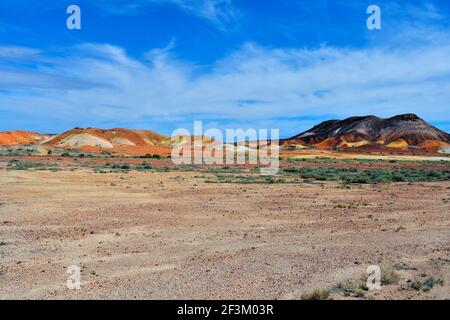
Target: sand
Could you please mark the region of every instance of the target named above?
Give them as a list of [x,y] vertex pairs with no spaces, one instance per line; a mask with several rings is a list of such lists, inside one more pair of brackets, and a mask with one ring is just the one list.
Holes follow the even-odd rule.
[[[141,172],[97,174],[89,170],[63,171],[0,171],[0,298],[43,299],[299,299],[301,295],[317,288],[330,289],[341,283],[360,283],[366,275],[366,267],[373,264],[386,268],[402,261],[414,270],[399,270],[400,280],[395,284],[383,286],[382,290],[365,292],[364,299],[450,299],[450,223],[449,214],[450,182],[378,185],[342,189],[339,184],[258,185],[206,184],[195,172],[185,173],[170,172],[164,173]],[[66,287],[67,269],[71,264],[82,268],[81,290],[70,290]],[[424,275],[440,278],[444,282],[427,292],[410,289],[411,281],[423,279]],[[354,299],[338,293],[332,293],[333,299]]]

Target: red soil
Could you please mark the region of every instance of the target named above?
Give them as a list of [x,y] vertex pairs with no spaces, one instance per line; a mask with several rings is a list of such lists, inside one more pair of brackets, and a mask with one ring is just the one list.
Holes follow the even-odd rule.
[[3,146],[12,145],[35,143],[44,139],[45,136],[41,134],[33,132],[29,132],[17,130],[18,131],[12,131],[0,132],[0,145],[5,145]]

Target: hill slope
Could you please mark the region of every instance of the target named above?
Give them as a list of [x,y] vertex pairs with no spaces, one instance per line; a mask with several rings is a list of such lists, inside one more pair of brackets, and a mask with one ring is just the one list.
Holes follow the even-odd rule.
[[146,130],[132,130],[120,128],[116,128],[107,130],[95,128],[75,128],[66,132],[51,137],[43,142],[45,145],[54,147],[78,149],[93,151],[103,150],[116,152],[124,154],[167,154],[169,150],[170,139],[154,132]]
[[304,132],[289,139],[284,140],[285,144],[294,144],[306,145],[321,149],[339,149],[358,148],[366,146],[382,146],[386,148],[395,148],[406,149],[411,147],[427,149],[438,149],[448,147],[450,143],[450,135],[432,126],[416,115],[412,114],[404,114],[385,119],[380,118],[373,116],[353,117],[343,120],[334,120],[326,121]]
[[58,135],[56,135],[43,142],[46,144],[61,147],[70,147],[74,148],[81,147],[94,147],[108,149],[123,146],[162,146],[168,144],[168,138],[151,131],[143,130],[131,130],[118,128],[106,130],[95,128],[75,128],[73,129]]
[[47,135],[31,132],[16,130],[17,131],[12,131],[0,132],[0,145],[7,146],[13,145],[28,144],[35,144],[43,141],[52,135]]

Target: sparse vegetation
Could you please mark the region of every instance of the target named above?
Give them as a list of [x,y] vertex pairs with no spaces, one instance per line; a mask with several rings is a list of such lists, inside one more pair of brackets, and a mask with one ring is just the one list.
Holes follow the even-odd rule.
[[234,172],[245,173],[242,168],[224,168],[211,168],[204,171],[205,172],[214,174],[216,178],[207,180],[208,183],[228,183],[249,184],[256,183],[260,184],[287,183],[306,183],[328,181],[341,181],[344,185],[359,184],[371,184],[401,182],[418,182],[450,180],[450,171],[441,172],[437,172],[429,170],[403,169],[373,169],[367,170],[334,168],[287,168],[281,169],[278,175],[268,177],[255,174],[237,175],[229,174]]
[[152,169],[152,166],[146,161],[145,161],[141,164],[136,165],[136,170],[143,171]]
[[327,289],[315,289],[314,291],[310,293],[306,293],[302,294],[301,299],[302,300],[330,300],[331,290]]
[[382,268],[381,271],[381,284],[384,285],[390,285],[398,283],[399,279],[400,281],[400,276],[395,270],[391,269]]
[[404,168],[396,169],[372,169],[320,168],[284,168],[281,173],[287,175],[295,175],[307,179],[313,179],[321,181],[341,181],[345,183],[360,184],[374,184],[379,183],[402,182],[437,181],[450,180],[450,171],[445,171],[441,172],[430,170],[424,170]]
[[350,282],[345,282],[347,283],[338,283],[332,290],[332,292],[337,293],[339,293],[347,297],[365,298],[366,292],[368,289],[365,283],[362,283],[358,285]]
[[410,283],[410,288],[414,290],[427,292],[431,290],[434,286],[439,285],[443,285],[444,281],[442,279],[431,276],[428,277],[424,277],[426,278],[422,281],[423,280],[415,280],[411,282]]
[[[440,242],[430,241],[414,255],[409,246],[395,246],[398,240],[421,246],[423,238],[445,230],[445,206],[442,199],[448,199],[449,183],[415,183],[392,186],[379,185],[361,186],[356,183],[339,183],[344,175],[362,176],[371,180],[373,168],[296,168],[290,162],[279,174],[270,177],[260,176],[258,167],[240,166],[173,165],[168,159],[112,158],[80,159],[76,156],[70,158],[41,156],[29,158],[21,157],[5,157],[0,159],[3,173],[3,188],[8,191],[0,198],[0,209],[6,212],[20,211],[24,198],[40,212],[49,211],[49,216],[41,216],[42,234],[69,242],[88,233],[93,227],[99,235],[86,238],[102,255],[109,252],[113,255],[141,251],[141,244],[156,247],[173,239],[183,239],[176,246],[176,254],[193,256],[192,266],[201,269],[205,262],[192,245],[192,234],[207,231],[204,236],[218,239],[240,241],[240,247],[255,246],[233,256],[240,263],[249,262],[248,257],[268,264],[255,264],[257,272],[275,272],[269,285],[282,281],[291,293],[298,289],[298,264],[281,279],[278,270],[285,270],[285,264],[277,265],[278,261],[300,259],[306,255],[318,258],[305,260],[305,278],[301,279],[304,286],[310,288],[301,298],[305,300],[409,298],[433,298],[440,295],[442,280],[437,277],[420,276],[413,267],[417,266],[422,271],[433,270],[434,263],[446,258]],[[384,259],[399,259],[384,267],[393,269],[383,271],[383,291],[369,291],[365,283],[367,275],[364,269],[370,260],[376,263],[378,257]],[[343,265],[351,268],[352,273],[338,275],[353,279],[333,287],[334,282],[319,286],[313,282],[324,272],[341,272]],[[46,228],[46,221],[63,225],[65,219],[84,219],[86,211],[96,224],[80,225],[85,231],[72,228],[53,230]],[[6,253],[18,246],[22,246],[20,260],[25,262],[29,254],[40,255],[41,251],[32,252],[32,241],[11,241],[4,239],[8,243],[0,242],[0,248]],[[53,175],[46,172],[5,172],[14,167],[35,169],[52,162],[57,163],[55,169],[78,170],[74,173]],[[29,220],[14,219],[7,215],[0,223],[7,231],[23,225]],[[100,245],[106,232],[113,234],[119,229],[123,236],[115,241],[118,247]],[[442,228],[420,228],[420,237],[416,237],[424,212],[431,213],[426,217],[434,225]],[[44,247],[50,255],[67,254],[72,246],[61,246],[61,251],[56,251],[50,242]],[[324,261],[339,261],[322,270],[315,268],[318,259]],[[372,242],[360,241],[365,238],[380,241],[379,246],[385,248],[376,255]],[[301,238],[286,242],[286,234],[301,234]],[[134,226],[132,236],[127,236],[128,228],[121,228],[122,223]],[[167,227],[167,223],[173,224],[174,234],[159,231]],[[51,192],[54,201],[47,203],[40,197]],[[182,211],[189,213],[179,219],[179,199],[183,199]],[[217,183],[240,183],[232,185],[204,185],[205,180]],[[88,277],[97,278],[88,273],[96,267],[87,264],[84,270]],[[262,251],[259,246],[267,241],[275,243]],[[157,262],[166,264],[171,262],[164,254]],[[110,216],[112,220],[104,232],[105,216]],[[140,228],[144,220],[152,224],[152,228]],[[223,250],[221,241],[212,250]],[[99,176],[92,171],[108,174],[114,172],[109,176]],[[17,177],[21,179],[20,183],[9,183]],[[350,190],[338,190],[335,186],[344,186]],[[360,278],[355,278],[354,269],[361,273]],[[143,259],[142,255],[133,255],[133,259]],[[251,284],[251,273],[245,281]],[[377,232],[383,228],[390,234]],[[329,241],[337,245],[330,249]],[[151,257],[150,266],[157,260]],[[58,201],[68,196],[69,201]],[[156,174],[167,171],[171,174]],[[428,207],[420,206],[425,201]],[[440,277],[445,280],[445,272]]]
[[407,229],[402,226],[400,226],[396,228],[395,231],[396,232],[400,232],[405,230]]
[[[398,163],[382,162],[389,167],[384,169],[374,168],[354,168],[354,163],[369,164],[375,163],[373,161],[365,160],[319,158],[315,159],[297,159],[282,163],[279,173],[273,176],[260,176],[258,167],[251,167],[228,165],[219,166],[195,165],[161,166],[161,162],[155,162],[160,156],[151,154],[133,158],[133,161],[125,161],[131,157],[114,156],[113,160],[105,164],[83,160],[83,158],[112,159],[113,157],[110,153],[92,154],[71,150],[55,150],[52,155],[72,158],[76,166],[93,169],[97,173],[127,172],[132,170],[158,172],[170,172],[174,171],[185,172],[199,172],[213,175],[206,178],[207,183],[267,184],[287,184],[310,183],[319,183],[327,181],[342,182],[341,188],[349,188],[363,184],[380,184],[398,182],[425,182],[450,180],[450,170],[442,170],[446,167],[437,170],[406,168],[399,167]],[[20,161],[20,164],[9,164],[7,168],[13,170],[27,170],[33,168],[43,170],[47,167],[58,167],[51,164],[40,164],[40,161]],[[305,162],[324,165],[324,167],[298,167],[298,162]],[[135,163],[138,158],[153,159],[140,163]],[[341,167],[346,164],[352,165],[349,167]],[[432,164],[423,162],[428,167]],[[338,167],[331,166],[339,163]],[[382,163],[379,159],[377,163]]]
[[57,164],[48,164],[40,162],[26,161],[21,161],[14,159],[9,162],[7,166],[7,170],[32,170],[30,169],[37,170],[47,170],[58,171],[59,169]]
[[410,267],[407,263],[401,262],[394,264],[393,267],[395,270],[415,270],[415,268],[411,266]]
[[162,157],[161,155],[157,154],[147,154],[143,156],[140,156],[140,158],[144,158],[157,159],[161,159]]

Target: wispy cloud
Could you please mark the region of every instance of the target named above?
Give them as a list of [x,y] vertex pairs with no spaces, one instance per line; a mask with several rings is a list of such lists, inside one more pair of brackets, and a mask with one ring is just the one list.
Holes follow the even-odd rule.
[[[450,116],[448,110],[450,103],[450,31],[442,25],[441,12],[424,1],[421,8],[426,9],[419,20],[436,21],[436,24],[415,22],[412,26],[403,20],[396,25],[374,34],[374,41],[364,48],[323,46],[314,48],[270,48],[249,42],[218,60],[205,66],[177,59],[175,38],[162,48],[150,48],[140,56],[130,55],[125,48],[109,44],[86,43],[54,52],[43,49],[9,46],[0,47],[0,115],[13,114],[20,118],[55,126],[92,125],[128,126],[155,129],[165,127],[166,131],[199,120],[204,120],[208,125],[250,127],[280,127],[284,136],[296,133],[323,119],[369,114],[384,116],[413,112],[430,121],[443,124],[445,130],[449,130]],[[171,5],[219,25],[234,15],[231,1],[141,0],[132,2],[123,0],[123,5]],[[388,12],[395,12],[395,8],[382,15],[387,27],[392,20]],[[406,9],[408,17],[414,16],[417,6]]]
[[130,0],[100,0],[95,3],[109,12],[107,13],[116,14],[136,14],[143,10],[152,6],[175,6],[187,13],[207,20],[211,22],[219,28],[225,28],[227,24],[232,23],[236,17],[237,11],[232,2],[232,0]]
[[410,14],[412,18],[422,20],[420,21],[437,20],[439,21],[445,19],[446,16],[440,12],[439,8],[432,2],[430,1],[426,1],[418,5],[405,4],[407,9],[409,15]]
[[[189,15],[208,21],[217,28],[224,30],[236,23],[239,15],[239,11],[232,0],[97,0],[88,2],[100,9],[103,14],[108,15],[132,15],[145,14],[154,7],[164,7],[175,8]],[[61,10],[61,3],[53,0],[34,0],[32,6],[29,1],[3,0],[0,3],[0,9],[5,12],[13,12],[18,15],[22,12],[33,13],[40,13],[46,10],[53,9]],[[4,23],[0,20],[0,33],[19,28],[18,26]],[[79,5],[83,8],[83,4]]]
[[168,44],[163,48],[155,48],[150,50],[144,54],[144,57],[150,61],[157,61],[162,59],[166,59],[172,50],[175,48],[176,44],[176,39],[172,38]]
[[231,0],[169,0],[166,2],[172,2],[178,5],[186,11],[209,20],[218,25],[223,25],[228,23],[235,18],[236,10],[233,6]]
[[23,58],[38,55],[41,51],[39,50],[25,47],[13,46],[0,46],[0,58],[5,59]]
[[[401,113],[414,112],[432,121],[449,121],[448,107],[450,103],[450,41],[438,43],[432,41],[418,45],[399,45],[395,48],[389,45],[360,49],[324,47],[313,49],[271,49],[250,43],[211,66],[204,68],[176,60],[166,53],[175,45],[171,43],[165,48],[152,50],[142,59],[130,56],[123,48],[104,44],[86,44],[72,48],[66,56],[54,58],[48,52],[45,64],[28,57],[36,67],[33,74],[24,75],[22,70],[0,70],[0,108],[32,117],[38,110],[40,115],[48,114],[64,123],[76,118],[84,124],[87,118],[94,123],[114,123],[118,121],[149,126],[163,123],[172,128],[188,120],[198,119],[213,123],[234,124],[243,126],[266,125],[281,127],[286,135],[300,130],[302,116],[308,119],[328,116],[343,117],[361,114],[374,114],[385,116]],[[22,50],[4,50],[9,54],[29,51]]]

